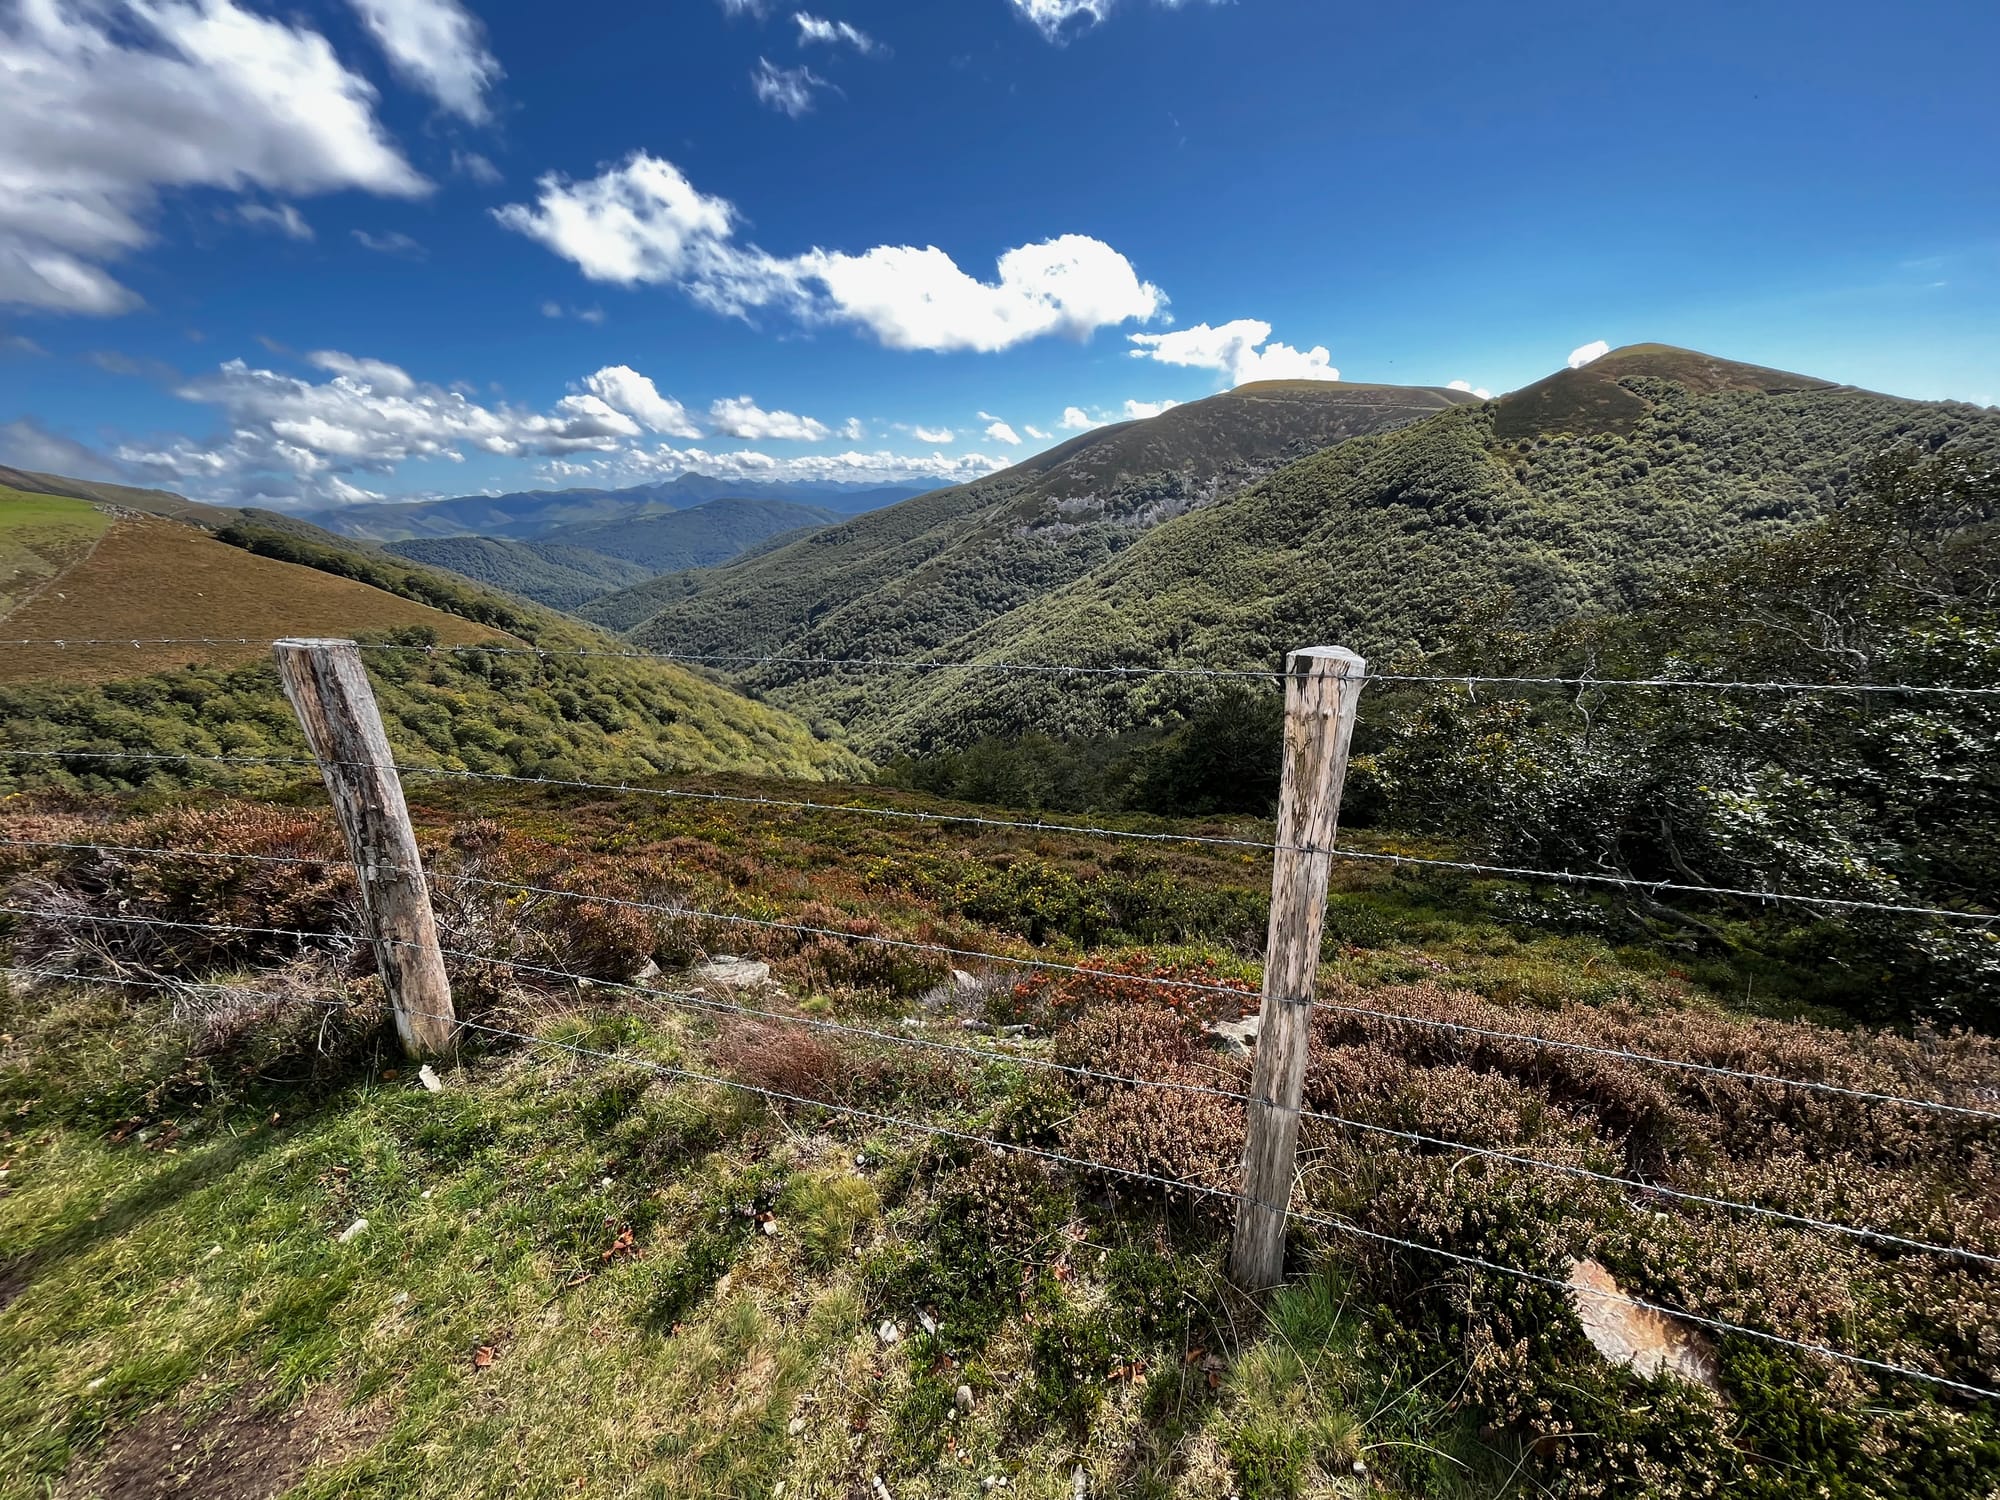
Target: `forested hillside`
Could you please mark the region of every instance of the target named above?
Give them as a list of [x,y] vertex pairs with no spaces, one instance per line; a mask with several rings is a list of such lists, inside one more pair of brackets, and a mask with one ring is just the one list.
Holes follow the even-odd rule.
[[637,642],[703,652],[765,651],[809,640],[832,655],[923,653],[1101,565],[1156,525],[1210,503],[1294,457],[1348,437],[1406,423],[1472,398],[1455,391],[1339,383],[1267,382],[1175,408],[1156,418],[1095,430],[990,478],[928,494],[694,577],[670,576],[608,598],[584,611],[589,619],[632,631]]
[[0,741],[13,750],[86,753],[0,757],[0,781],[10,788],[57,785],[89,790],[223,783],[255,787],[296,780],[296,769],[184,763],[173,756],[297,756],[304,747],[269,660],[268,641],[284,635],[350,635],[364,641],[393,746],[410,764],[555,776],[635,777],[671,770],[738,770],[810,777],[857,774],[862,764],[843,750],[818,742],[790,715],[663,663],[574,653],[617,650],[615,641],[561,616],[385,554],[360,549],[295,520],[243,511],[219,530],[120,509],[108,513],[85,499],[0,489],[0,605],[8,637],[38,643],[10,648],[0,669]]
[[[1272,667],[1294,646],[1337,641],[1382,663],[1441,644],[1467,612],[1500,595],[1523,627],[1631,605],[1689,566],[1815,518],[1855,497],[1868,462],[1890,448],[2000,453],[2000,412],[1962,404],[1913,402],[1653,346],[1637,346],[1500,400],[1444,412],[1414,426],[1346,441],[1156,529],[1071,584],[1032,598],[981,627],[954,633],[930,618],[911,622],[907,634],[948,659]],[[771,667],[749,679],[804,713],[847,719],[862,745],[878,751],[937,748],[1033,729],[1061,738],[1088,737],[1159,719],[1206,697],[1214,685],[1164,680],[1133,688],[1113,678],[1053,703],[1032,678],[970,672],[901,677]],[[834,618],[828,626],[740,639],[744,647],[832,657],[871,653]],[[670,617],[683,629],[699,621],[700,594]]]
[[580,547],[537,541],[524,542],[484,536],[419,537],[384,544],[385,553],[427,566],[448,570],[468,579],[560,610],[571,611],[606,592],[626,587],[653,576],[652,570]]

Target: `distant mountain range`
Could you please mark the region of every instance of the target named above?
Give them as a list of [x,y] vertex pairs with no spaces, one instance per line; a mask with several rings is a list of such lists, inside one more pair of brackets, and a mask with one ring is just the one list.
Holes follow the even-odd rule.
[[664,573],[703,568],[729,560],[782,535],[812,529],[840,519],[832,509],[764,499],[716,499],[693,508],[559,527],[532,541],[479,536],[421,537],[385,543],[384,551],[441,568],[555,608],[574,611],[598,597]]
[[924,493],[927,485],[862,485],[803,482],[749,482],[688,473],[674,479],[615,489],[591,488],[524,491],[493,496],[475,495],[424,502],[357,504],[308,513],[301,518],[335,534],[382,543],[420,537],[481,536],[521,540],[544,538],[563,528],[625,521],[699,507],[719,499],[761,500],[815,507],[843,515],[862,513]]

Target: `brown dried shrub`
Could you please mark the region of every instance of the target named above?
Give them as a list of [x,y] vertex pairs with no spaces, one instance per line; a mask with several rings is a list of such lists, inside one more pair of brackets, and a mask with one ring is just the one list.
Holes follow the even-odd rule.
[[257,804],[231,802],[208,808],[184,808],[122,820],[24,820],[8,824],[17,837],[56,838],[100,848],[25,851],[7,891],[10,902],[49,914],[22,918],[15,951],[30,962],[91,971],[128,963],[163,974],[193,974],[216,968],[344,951],[293,933],[353,936],[359,927],[354,878],[328,817]]
[[726,1023],[710,1047],[713,1064],[728,1077],[746,1085],[799,1099],[838,1102],[842,1096],[849,1063],[843,1051],[819,1033],[801,1025],[745,1019]]
[[1919,1038],[1839,1033],[1811,1025],[1683,1011],[1656,1015],[1621,1006],[1526,1012],[1491,1004],[1471,994],[1429,982],[1370,990],[1338,981],[1315,1012],[1314,1043],[1322,1049],[1374,1045],[1414,1066],[1453,1065],[1510,1076],[1594,1120],[1604,1132],[1623,1141],[1632,1160],[1660,1170],[1676,1156],[1706,1148],[1741,1157],[1838,1151],[1880,1163],[1917,1163],[1942,1152],[1991,1151],[2000,1141],[1993,1122],[1752,1080],[1684,1070],[1546,1045],[1542,1040],[1670,1058],[1713,1067],[1975,1106],[2000,1078],[2000,1043],[1965,1035]]

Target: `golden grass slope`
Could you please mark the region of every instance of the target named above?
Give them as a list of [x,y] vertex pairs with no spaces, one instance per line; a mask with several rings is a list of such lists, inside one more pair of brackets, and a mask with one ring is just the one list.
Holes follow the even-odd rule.
[[157,517],[107,513],[85,501],[0,490],[0,637],[33,640],[120,638],[244,638],[246,644],[104,648],[10,647],[0,654],[0,682],[115,680],[194,663],[224,666],[263,658],[273,638],[292,635],[334,635],[427,624],[444,644],[471,644],[512,639],[500,632],[354,581],[246,552],[191,526]]
[[0,484],[0,618],[24,605],[66,569],[83,560],[109,527],[109,516],[78,500],[23,492]]

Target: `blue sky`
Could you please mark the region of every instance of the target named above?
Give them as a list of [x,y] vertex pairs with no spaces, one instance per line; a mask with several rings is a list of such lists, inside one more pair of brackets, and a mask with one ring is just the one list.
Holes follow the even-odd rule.
[[700,0],[552,6],[469,0],[0,0],[0,461],[163,484],[210,499],[301,505],[714,472],[784,478],[965,478],[1022,458],[1075,430],[1275,373],[1509,390],[1595,344],[1662,340],[1917,397],[2000,402],[2000,110],[1988,72],[2000,49],[2000,7],[1957,3],[1459,4],[1364,6],[1316,0]]

